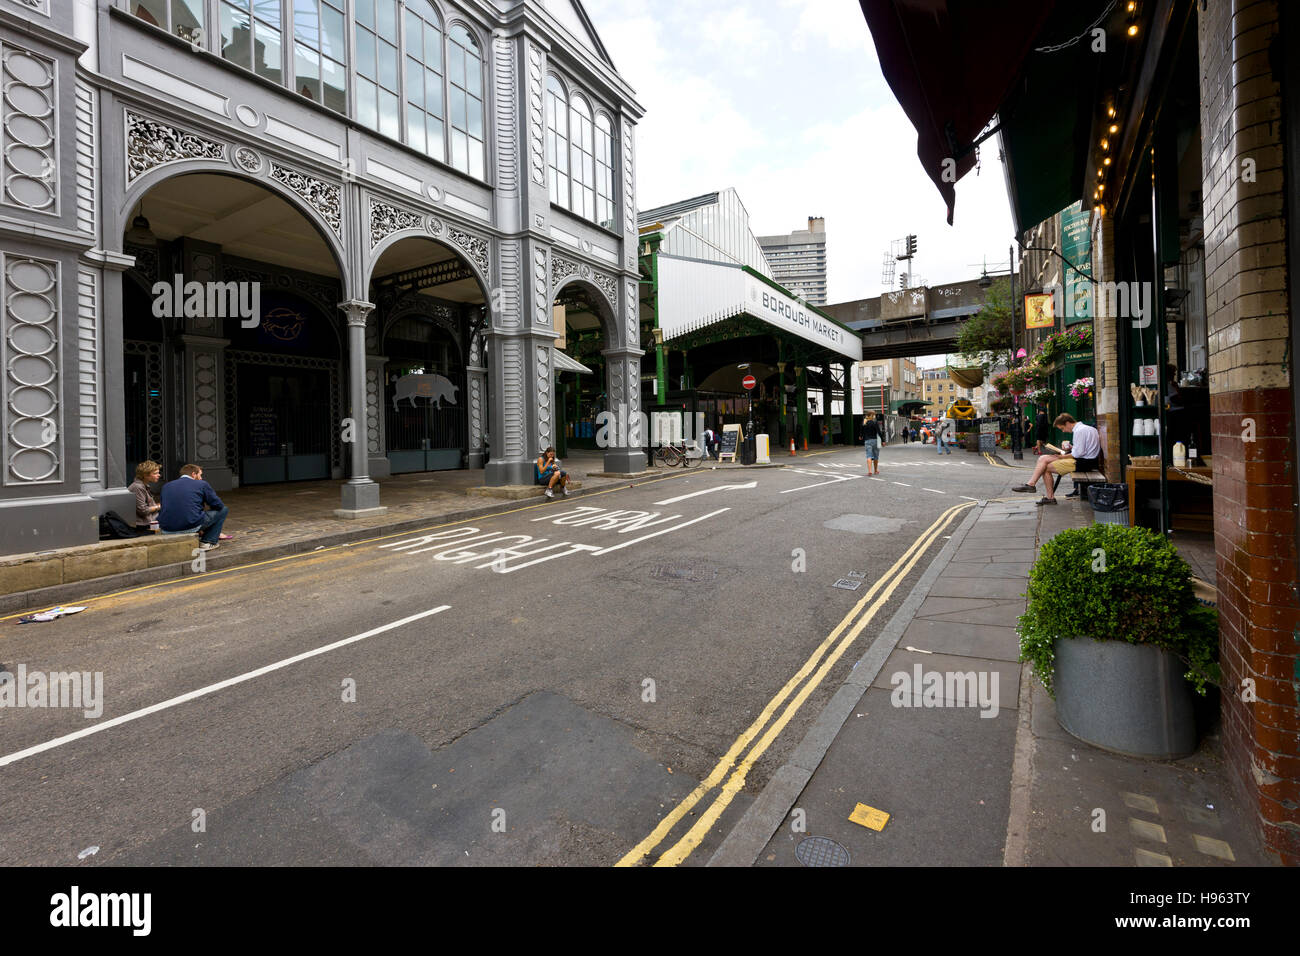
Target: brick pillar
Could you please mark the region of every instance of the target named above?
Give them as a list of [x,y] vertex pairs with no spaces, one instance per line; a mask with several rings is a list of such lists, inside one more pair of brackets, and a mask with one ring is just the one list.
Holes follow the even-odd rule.
[[[1278,37],[1278,7],[1274,1],[1246,5],[1210,4],[1200,11],[1199,28],[1204,229],[1205,247],[1221,660],[1224,680],[1222,703],[1224,753],[1236,785],[1253,812],[1266,845],[1293,866],[1300,863],[1300,675],[1297,671],[1300,606],[1297,601],[1296,482],[1291,370],[1287,244],[1280,87],[1269,67],[1271,45]],[[1242,698],[1245,681],[1252,687],[1254,700]]]

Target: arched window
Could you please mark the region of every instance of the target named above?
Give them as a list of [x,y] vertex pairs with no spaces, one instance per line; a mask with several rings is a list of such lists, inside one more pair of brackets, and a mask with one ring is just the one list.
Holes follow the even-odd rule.
[[605,228],[613,229],[615,212],[614,195],[614,172],[613,130],[610,118],[605,113],[599,113],[596,120],[595,164],[596,168],[596,221]]
[[567,95],[559,79],[552,74],[548,79],[546,102],[547,137],[546,142],[548,165],[550,169],[549,189],[551,202],[567,208],[569,203],[567,114]]
[[339,112],[347,112],[347,57],[343,0],[293,0],[293,46],[294,91]]
[[571,211],[584,218],[593,219],[595,215],[594,127],[590,108],[584,98],[576,94],[570,99],[569,120],[570,146],[570,165],[572,182]]
[[440,161],[445,161],[442,40],[439,17],[428,0],[409,0],[406,8],[404,45],[405,59],[406,142]]
[[481,180],[484,175],[484,114],[482,80],[482,64],[477,43],[464,25],[456,24],[449,30],[447,74],[449,87],[451,137],[450,142],[450,165]]

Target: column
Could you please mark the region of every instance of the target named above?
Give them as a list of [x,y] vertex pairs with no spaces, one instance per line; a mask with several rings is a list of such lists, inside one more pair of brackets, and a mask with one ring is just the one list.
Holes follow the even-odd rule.
[[805,367],[796,366],[796,412],[798,436],[806,445],[809,437],[808,432],[809,423],[808,416],[807,371]]
[[823,377],[822,398],[822,418],[826,431],[824,443],[830,445],[833,441],[833,430],[831,364],[827,361],[821,368]]
[[385,388],[386,365],[388,360],[386,356],[369,354],[366,357],[365,399],[367,425],[366,444],[368,468],[368,474],[375,478],[388,478],[391,474],[391,466],[386,453]]
[[611,428],[611,442],[604,452],[604,469],[607,474],[628,474],[644,471],[647,466],[647,457],[643,450],[650,440],[640,406],[640,365],[642,353],[640,349],[609,349],[601,353],[606,358],[608,409],[613,415],[617,428]]
[[656,328],[654,332],[655,346],[657,391],[656,404],[663,407],[667,401],[667,358],[662,338],[662,330]]
[[844,443],[850,445],[856,444],[857,436],[854,431],[851,388],[851,363],[843,360],[840,364],[843,378],[843,409],[841,417],[842,425],[842,434]]
[[469,444],[467,460],[467,467],[471,469],[483,468],[487,460],[485,437],[487,389],[486,383],[487,375],[484,352],[485,333],[473,337],[469,351],[469,361],[466,368],[467,381],[469,425]]
[[225,458],[225,384],[224,351],[230,340],[204,335],[184,334],[178,337],[183,346],[182,361],[184,387],[185,441],[183,456],[187,462],[202,467],[205,479],[216,491],[229,490],[234,486],[234,475]]
[[386,513],[387,508],[379,506],[380,496],[379,485],[369,477],[369,435],[370,427],[367,412],[366,380],[367,364],[365,334],[367,317],[374,307],[372,303],[356,300],[350,300],[339,304],[346,316],[348,335],[348,348],[349,416],[354,422],[353,440],[350,444],[351,477],[341,486],[341,505],[334,513],[336,517],[350,519]]

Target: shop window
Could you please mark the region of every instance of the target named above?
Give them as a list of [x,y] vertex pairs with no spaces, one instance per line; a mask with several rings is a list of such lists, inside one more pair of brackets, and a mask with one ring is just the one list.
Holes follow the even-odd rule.
[[477,43],[463,25],[457,24],[449,30],[447,70],[450,114],[450,165],[478,179],[484,178],[484,160],[485,144],[482,64]]
[[547,156],[550,173],[550,202],[565,207],[569,206],[568,147],[567,121],[568,115],[566,94],[560,80],[554,76],[549,76],[546,99],[547,129]]
[[404,44],[405,60],[406,142],[439,161],[446,160],[444,120],[442,37],[438,16],[427,0],[412,0],[406,7]]
[[130,0],[129,9],[137,18],[166,30],[193,44],[204,46],[205,0]]

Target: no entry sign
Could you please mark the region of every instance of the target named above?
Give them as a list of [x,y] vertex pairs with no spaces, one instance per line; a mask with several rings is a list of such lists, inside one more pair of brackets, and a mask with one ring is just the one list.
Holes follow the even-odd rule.
[[743,387],[747,390],[751,390],[757,385],[756,378],[752,375],[746,375],[742,380]]

